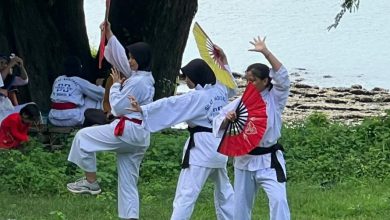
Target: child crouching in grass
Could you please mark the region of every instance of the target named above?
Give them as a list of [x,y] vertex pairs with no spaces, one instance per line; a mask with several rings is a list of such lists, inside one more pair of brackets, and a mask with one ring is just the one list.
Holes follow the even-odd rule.
[[19,147],[22,142],[27,142],[29,138],[28,135],[28,131],[31,124],[39,122],[40,118],[40,113],[38,108],[36,104],[28,104],[21,109],[19,113],[14,113],[9,115],[2,120],[0,127],[0,149],[15,149]]

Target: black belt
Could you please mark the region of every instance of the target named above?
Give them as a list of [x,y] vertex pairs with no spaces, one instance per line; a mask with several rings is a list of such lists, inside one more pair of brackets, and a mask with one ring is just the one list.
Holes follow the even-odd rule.
[[194,133],[201,132],[212,132],[212,128],[210,128],[199,126],[195,126],[197,127],[188,127],[188,131],[190,132],[190,136],[189,143],[186,150],[184,158],[181,165],[181,168],[184,169],[189,167],[189,163],[190,151],[195,145],[194,140]]
[[277,181],[280,182],[286,182],[286,177],[284,173],[283,169],[280,163],[277,158],[276,153],[279,149],[280,150],[284,152],[283,146],[281,144],[277,143],[276,144],[270,147],[257,147],[255,148],[247,154],[254,155],[262,155],[271,153],[271,168],[275,169],[277,177]]

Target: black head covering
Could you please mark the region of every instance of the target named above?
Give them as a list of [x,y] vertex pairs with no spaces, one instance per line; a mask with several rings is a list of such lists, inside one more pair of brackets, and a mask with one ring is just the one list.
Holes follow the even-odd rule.
[[0,54],[0,59],[3,59],[6,60],[9,64],[10,60],[10,56],[5,54]]
[[203,88],[206,84],[210,84],[214,85],[216,82],[216,78],[214,73],[207,63],[204,60],[200,59],[195,59],[191,61],[188,64],[181,68],[182,73],[190,79],[195,85],[195,86],[198,84],[202,86]]
[[146,71],[150,71],[151,69],[151,59],[152,55],[150,46],[146,43],[144,42],[138,42],[127,46],[126,48],[128,53],[132,54],[131,55],[136,61],[138,65],[138,70]]
[[82,65],[80,60],[75,56],[69,56],[64,62],[64,69],[65,75],[69,77],[76,76],[80,76],[82,72]]

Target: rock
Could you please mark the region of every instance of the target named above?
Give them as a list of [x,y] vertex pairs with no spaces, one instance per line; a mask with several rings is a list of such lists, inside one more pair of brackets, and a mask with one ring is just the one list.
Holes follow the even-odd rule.
[[299,83],[295,83],[295,85],[292,85],[296,88],[312,88],[312,86],[304,84]]
[[244,78],[244,75],[241,74],[236,72],[233,72],[232,74],[234,78]]
[[332,76],[330,75],[324,75],[323,78],[332,78]]
[[366,90],[364,89],[353,89],[349,91],[351,94],[360,95],[372,95],[375,93]]
[[315,98],[319,96],[318,93],[303,93],[303,96],[306,97],[311,98]]
[[292,72],[294,73],[290,73],[290,75],[295,77],[299,77],[301,75],[297,72]]
[[388,97],[383,97],[382,100],[382,102],[390,102],[390,96],[386,96]]
[[332,90],[338,92],[349,92],[352,90],[350,88],[342,87],[333,87]]
[[360,89],[364,88],[360,85],[356,84],[354,85],[352,85],[351,88],[354,89]]
[[390,94],[387,90],[379,89],[375,89],[375,91],[368,91],[357,86],[354,88],[339,87],[327,88],[317,88],[319,87],[298,83],[292,83],[287,105],[283,113],[283,118],[287,123],[293,121],[306,119],[305,118],[314,112],[320,112],[325,114],[329,119],[341,121],[345,123],[359,123],[364,117],[373,116],[386,115],[385,110],[390,108]]
[[372,91],[377,92],[388,92],[388,90],[382,88],[376,87],[375,86],[372,90]]
[[355,100],[361,102],[367,102],[365,103],[370,102],[374,102],[374,101],[373,97],[365,96],[361,96],[363,97],[355,97]]
[[340,104],[344,104],[348,103],[348,100],[344,99],[328,98],[324,100],[326,101],[324,102],[329,103]]

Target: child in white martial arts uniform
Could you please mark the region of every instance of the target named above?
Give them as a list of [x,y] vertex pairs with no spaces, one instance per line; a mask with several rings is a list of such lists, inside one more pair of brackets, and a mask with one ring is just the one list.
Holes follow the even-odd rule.
[[113,34],[108,23],[106,33],[108,41],[105,51],[105,57],[110,63],[128,77],[123,83],[118,70],[113,69],[111,76],[114,82],[110,90],[109,101],[112,109],[111,111],[113,115],[120,118],[115,120],[110,124],[90,127],[82,129],[77,133],[73,141],[68,160],[76,164],[85,171],[86,177],[73,183],[67,185],[68,190],[75,193],[86,193],[97,194],[101,191],[96,179],[96,158],[95,153],[99,151],[109,151],[116,152],[117,158],[118,182],[118,212],[119,218],[126,219],[139,219],[139,198],[137,184],[140,164],[150,144],[150,132],[145,129],[141,126],[142,120],[141,114],[137,112],[133,112],[129,113],[126,109],[130,104],[128,97],[130,95],[135,97],[143,104],[147,104],[153,102],[154,90],[154,80],[151,71],[151,50],[148,44],[142,42],[134,43],[127,47],[129,59],[127,59],[125,50]]
[[[290,213],[287,201],[286,190],[286,185],[285,162],[282,151],[283,149],[277,142],[281,135],[282,120],[281,116],[289,95],[290,82],[287,70],[271,52],[267,48],[264,42],[265,38],[263,40],[259,37],[252,42],[255,48],[250,50],[262,53],[272,66],[271,70],[266,65],[258,63],[250,65],[246,71],[246,77],[249,83],[253,83],[261,95],[266,104],[267,122],[267,127],[263,137],[257,147],[247,155],[239,156],[234,158],[235,176],[234,185],[235,193],[234,220],[250,220],[253,205],[257,190],[261,186],[265,191],[269,201],[270,219],[275,220],[286,220],[290,219]],[[223,108],[213,122],[213,132],[217,137],[222,136],[223,132],[228,120],[234,121],[237,117],[235,110],[240,100],[240,97]]]
[[52,102],[51,109],[48,116],[49,121],[54,125],[59,126],[80,126],[84,121],[84,113],[87,108],[94,108],[101,109],[104,93],[104,88],[101,86],[95,85],[84,79],[80,78],[82,71],[81,61],[76,57],[67,57],[64,63],[64,70],[65,74],[57,77],[53,84],[52,92],[50,97]]
[[[28,84],[29,79],[28,78],[27,70],[25,69],[23,59],[15,55],[9,56],[0,53],[0,81],[1,79],[0,88],[0,122],[7,116],[13,113],[19,112],[25,105],[30,104],[35,104],[31,102],[19,105],[13,103],[9,97],[12,97],[9,93],[11,89],[15,86],[22,86]],[[14,67],[19,67],[20,75],[16,75],[13,71]],[[14,102],[18,102],[15,98]]]
[[161,99],[147,105],[140,106],[136,99],[132,98],[132,110],[141,112],[143,115],[143,124],[148,131],[155,132],[182,122],[187,122],[190,132],[190,136],[185,144],[182,167],[177,186],[175,198],[173,204],[172,220],[183,220],[190,219],[192,213],[197,199],[207,179],[209,179],[215,184],[214,197],[217,219],[222,220],[233,219],[233,205],[234,193],[227,174],[226,165],[228,157],[218,153],[217,150],[220,140],[214,137],[211,130],[213,118],[223,106],[228,103],[228,95],[231,91],[225,86],[216,81],[215,75],[206,62],[200,59],[195,59],[181,69],[186,78],[186,82],[189,88],[194,90],[182,95]]

